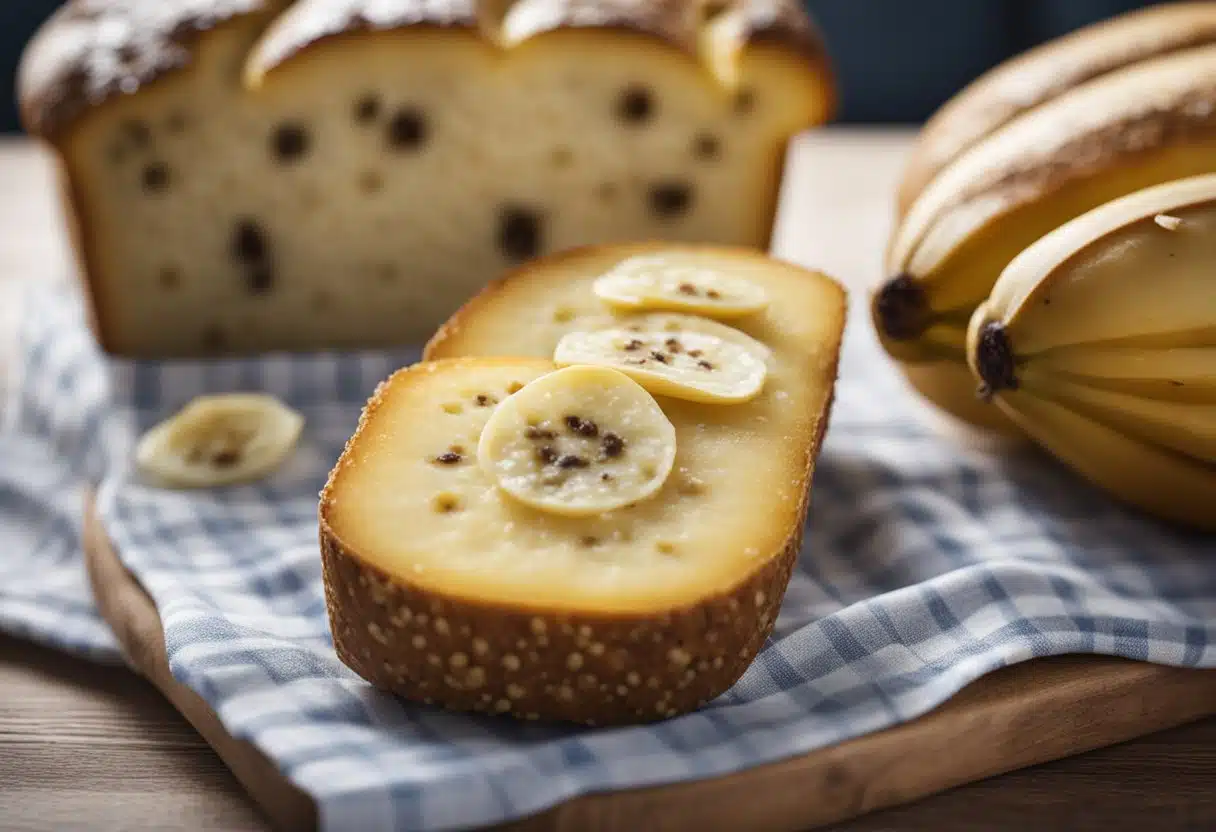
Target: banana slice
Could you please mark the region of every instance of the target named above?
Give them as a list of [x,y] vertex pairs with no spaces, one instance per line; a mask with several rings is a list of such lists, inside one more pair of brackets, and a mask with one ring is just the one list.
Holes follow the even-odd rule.
[[650,498],[660,490],[673,468],[676,450],[676,431],[653,398],[642,387],[623,374],[605,367],[572,367],[548,373],[499,403],[482,430],[478,448],[478,463],[503,491],[531,507],[557,514],[583,517],[609,511]]
[[171,487],[192,488],[228,485],[260,479],[284,461],[296,444],[303,426],[303,417],[270,396],[259,394],[223,394],[196,398],[170,419],[157,425],[142,437],[136,449],[136,463],[143,471]]
[[593,283],[593,293],[612,306],[625,309],[660,309],[694,312],[714,318],[729,319],[751,314],[765,308],[768,303],[767,295],[761,287],[747,280],[727,274],[699,258],[667,254],[629,257]]
[[668,337],[688,332],[700,333],[715,336],[727,342],[737,345],[766,362],[772,358],[772,351],[767,345],[731,326],[697,315],[675,313],[657,312],[655,313],[641,313],[620,318],[612,325],[636,333],[646,332],[653,333],[663,332]]
[[756,397],[762,389],[767,372],[765,360],[743,345],[704,332],[636,331],[621,327],[591,332],[572,332],[562,338],[555,349],[554,362],[560,365],[594,365],[614,368],[629,376],[652,393],[702,403],[729,404],[746,402]]

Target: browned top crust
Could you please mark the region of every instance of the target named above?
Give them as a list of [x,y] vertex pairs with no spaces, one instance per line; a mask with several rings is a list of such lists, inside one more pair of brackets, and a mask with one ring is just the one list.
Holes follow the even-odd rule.
[[226,21],[249,14],[282,12],[256,47],[250,68],[259,76],[320,40],[348,33],[426,26],[477,30],[488,38],[513,43],[562,27],[624,29],[656,36],[679,48],[695,53],[704,26],[719,26],[737,46],[770,41],[805,57],[826,76],[828,63],[819,31],[797,0],[72,0],[46,23],[25,52],[20,73],[19,94],[24,124],[31,133],[55,137],[87,110],[115,96],[132,94],[153,80],[189,64],[196,36]]
[[591,27],[628,29],[655,35],[689,51],[695,50],[703,26],[730,19],[737,40],[745,43],[760,40],[771,40],[813,57],[821,57],[823,46],[819,32],[800,4],[790,0],[638,0],[516,0],[507,8],[504,18],[514,41],[522,40],[554,29]]
[[484,14],[491,4],[485,0],[368,0],[297,0],[274,23],[266,35],[256,46],[250,64],[255,74],[260,74],[282,63],[314,43],[336,36],[351,33],[381,31],[423,25],[435,27],[476,29],[479,25],[479,14]]
[[197,35],[233,18],[279,8],[288,0],[72,0],[53,15],[27,47],[20,69],[18,86],[23,122],[31,133],[50,136],[60,132],[86,110],[119,94],[130,94],[163,75],[189,64]]
[[803,4],[789,0],[748,0],[741,3],[744,38],[748,43],[772,43],[784,46],[827,65],[827,54],[822,34],[815,22],[807,13]]
[[772,41],[825,64],[823,42],[816,27],[797,0],[561,0],[298,0],[275,24],[256,49],[250,63],[251,75],[261,76],[318,41],[352,32],[391,29],[417,25],[472,28],[507,47],[552,30],[592,28],[627,30],[655,36],[683,50],[696,54],[702,27],[721,21],[729,25],[731,38],[739,45],[757,41]]

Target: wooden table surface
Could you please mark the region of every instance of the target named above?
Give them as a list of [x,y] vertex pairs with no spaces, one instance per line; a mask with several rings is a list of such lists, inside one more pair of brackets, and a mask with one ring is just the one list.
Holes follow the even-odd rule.
[[[219,759],[153,687],[127,670],[100,667],[0,635],[0,830],[262,830],[266,825]],[[1127,743],[961,787],[921,802],[871,815],[836,827],[841,832],[889,832],[893,830],[1085,830],[1153,832],[1216,830],[1216,718]],[[779,255],[822,268],[857,289],[878,274],[882,245],[889,228],[889,195],[908,145],[907,132],[828,130],[802,140],[796,149],[775,244]],[[0,335],[16,313],[2,291],[15,281],[63,274],[69,263],[45,156],[23,140],[0,141]]]

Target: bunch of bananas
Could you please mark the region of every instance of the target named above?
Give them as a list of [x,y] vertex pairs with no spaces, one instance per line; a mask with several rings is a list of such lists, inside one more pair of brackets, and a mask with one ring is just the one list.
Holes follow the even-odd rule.
[[926,126],[899,189],[897,226],[886,257],[889,277],[872,297],[871,315],[884,347],[902,366],[914,387],[948,413],[981,426],[1028,436],[1113,495],[1168,520],[1216,531],[1216,175],[1216,127],[1216,2],[1157,6],[1079,31],[995,69],[949,102]]

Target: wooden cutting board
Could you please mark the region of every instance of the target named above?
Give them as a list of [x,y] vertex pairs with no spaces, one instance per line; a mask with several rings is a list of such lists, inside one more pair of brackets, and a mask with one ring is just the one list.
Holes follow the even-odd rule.
[[[923,797],[961,784],[1141,736],[1216,713],[1216,671],[1185,670],[1097,657],[1065,657],[1028,662],[984,677],[928,715],[900,726],[799,757],[725,777],[578,798],[533,817],[499,828],[516,832],[695,832],[747,829],[751,832],[787,832],[809,829]],[[316,808],[310,798],[290,783],[253,745],[230,736],[201,697],[171,677],[160,618],[149,596],[120,561],[90,501],[85,510],[86,563],[98,604],[135,668],[153,682],[217,752],[279,829],[301,830],[316,827]]]

